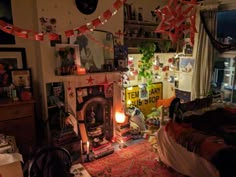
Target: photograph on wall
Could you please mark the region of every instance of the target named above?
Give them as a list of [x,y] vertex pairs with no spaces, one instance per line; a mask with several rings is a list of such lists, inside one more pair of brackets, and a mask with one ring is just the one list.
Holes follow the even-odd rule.
[[[1,20],[9,24],[13,24],[12,9],[11,4],[11,0],[1,0],[0,3],[0,20]],[[0,31],[0,44],[15,44],[15,39],[14,35],[8,34],[1,30]]]
[[180,60],[180,65],[179,63],[180,67],[180,71],[183,72],[187,73],[192,74],[194,66],[194,64],[195,60],[192,58],[187,58],[181,57]]

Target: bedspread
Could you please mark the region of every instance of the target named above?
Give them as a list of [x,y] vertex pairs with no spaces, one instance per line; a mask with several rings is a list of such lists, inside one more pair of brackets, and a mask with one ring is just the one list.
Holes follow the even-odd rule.
[[185,124],[179,124],[171,121],[167,123],[165,130],[167,131],[168,135],[172,137],[178,143],[187,149],[188,151],[193,152],[197,154],[210,161],[215,154],[220,150],[224,148],[231,147],[231,146],[226,144],[223,138],[215,136],[212,136],[212,135],[202,131],[195,129],[192,128],[191,125]]

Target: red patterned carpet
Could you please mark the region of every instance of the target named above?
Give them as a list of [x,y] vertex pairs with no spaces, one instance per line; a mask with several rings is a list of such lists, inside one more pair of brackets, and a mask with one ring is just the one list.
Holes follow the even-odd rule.
[[92,177],[183,177],[171,169],[157,162],[155,159],[157,157],[156,153],[152,151],[151,144],[146,141],[141,141],[143,142],[129,146],[126,148],[117,151],[112,154],[107,156],[88,163],[84,163],[83,165]]

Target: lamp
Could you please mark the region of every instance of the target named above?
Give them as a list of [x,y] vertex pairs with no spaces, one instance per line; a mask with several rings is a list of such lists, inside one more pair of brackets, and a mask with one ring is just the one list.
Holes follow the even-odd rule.
[[[117,124],[117,130],[120,129],[121,129],[121,125],[118,124],[123,124],[125,121],[126,117],[124,113],[124,112],[119,111],[117,112],[116,112],[115,116]],[[117,135],[116,139],[117,138],[120,137],[118,142],[119,144],[119,148],[121,148],[121,149],[125,147],[126,147],[126,146],[123,139],[122,140],[122,135]],[[119,133],[121,133],[120,131]]]
[[124,123],[125,121],[125,114],[122,112],[116,112],[115,119],[116,117],[116,122],[119,123]]

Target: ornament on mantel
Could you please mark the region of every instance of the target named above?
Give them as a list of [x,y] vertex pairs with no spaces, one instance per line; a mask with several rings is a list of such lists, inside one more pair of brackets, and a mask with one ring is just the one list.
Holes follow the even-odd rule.
[[87,83],[92,85],[93,84],[93,80],[94,80],[90,75],[88,79],[85,79],[89,82]]

